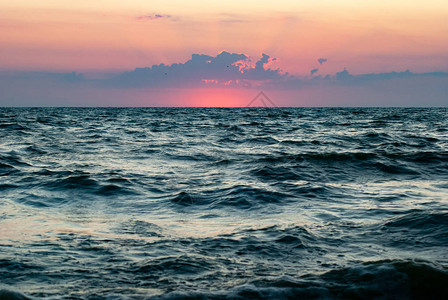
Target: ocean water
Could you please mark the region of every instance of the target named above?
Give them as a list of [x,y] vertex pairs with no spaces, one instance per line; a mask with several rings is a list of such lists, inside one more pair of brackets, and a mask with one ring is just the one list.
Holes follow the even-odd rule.
[[48,298],[54,299],[329,299],[448,299],[448,109],[441,108],[131,108],[0,108],[0,299]]

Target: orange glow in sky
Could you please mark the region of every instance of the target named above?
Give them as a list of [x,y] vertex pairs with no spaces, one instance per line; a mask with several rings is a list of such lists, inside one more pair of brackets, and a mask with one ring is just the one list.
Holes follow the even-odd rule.
[[279,58],[277,66],[291,73],[306,74],[315,66],[317,57],[328,57],[331,62],[321,71],[332,72],[348,67],[355,72],[403,70],[410,68],[417,71],[448,68],[448,2],[439,0],[419,1],[356,1],[352,0],[330,1],[238,1],[214,2],[173,0],[169,1],[93,1],[81,0],[74,2],[44,0],[39,2],[28,0],[6,1],[0,0],[0,70],[59,70],[63,71],[114,70],[129,70],[154,64],[184,62],[193,52],[214,55],[222,50],[246,54],[255,57],[264,52]]

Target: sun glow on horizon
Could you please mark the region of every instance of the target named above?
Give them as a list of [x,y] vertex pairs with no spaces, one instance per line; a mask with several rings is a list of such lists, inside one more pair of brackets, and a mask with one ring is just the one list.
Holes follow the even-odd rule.
[[204,88],[202,89],[191,89],[178,94],[178,98],[181,106],[196,107],[245,107],[250,101],[253,96],[254,92],[253,90],[232,89],[220,88]]

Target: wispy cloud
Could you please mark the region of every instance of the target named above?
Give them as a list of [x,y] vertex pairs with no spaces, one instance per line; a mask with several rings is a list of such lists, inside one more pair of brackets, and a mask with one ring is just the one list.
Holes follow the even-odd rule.
[[230,14],[222,13],[224,14],[219,14],[217,17],[218,21],[223,24],[236,24],[245,23],[253,21],[253,18],[247,15],[237,14]]
[[171,18],[171,15],[155,14],[151,14],[147,15],[137,16],[136,19],[140,21],[150,21],[162,19]]

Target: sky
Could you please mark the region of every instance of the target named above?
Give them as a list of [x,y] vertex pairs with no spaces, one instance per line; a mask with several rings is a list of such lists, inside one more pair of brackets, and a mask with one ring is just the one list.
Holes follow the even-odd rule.
[[389,0],[316,0],[312,1],[290,0],[267,1],[263,0],[228,1],[134,0],[61,1],[53,0],[0,0],[0,106],[245,106],[262,90],[279,106],[448,106],[448,0],[415,1]]

